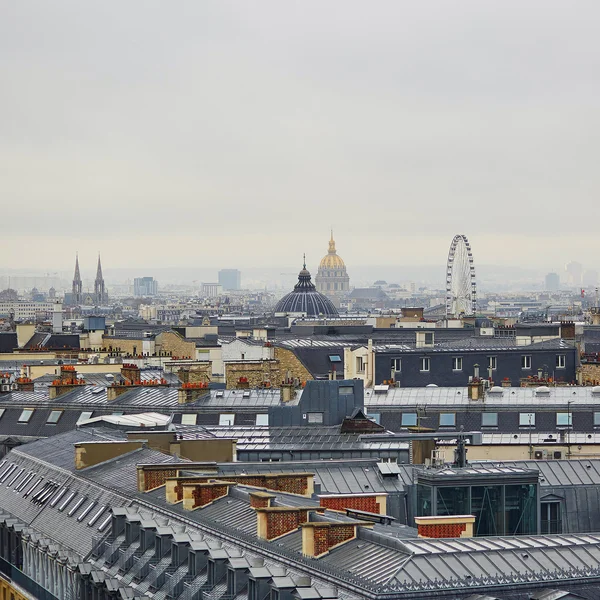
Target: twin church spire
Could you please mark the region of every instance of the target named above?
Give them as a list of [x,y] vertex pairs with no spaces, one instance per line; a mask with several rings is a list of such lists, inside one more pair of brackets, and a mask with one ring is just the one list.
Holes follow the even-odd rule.
[[102,271],[100,253],[98,259],[96,277],[94,283],[94,294],[84,294],[83,289],[83,283],[81,278],[79,262],[77,253],[76,259],[74,276],[72,286],[71,305],[88,304],[104,304],[108,302],[108,297]]

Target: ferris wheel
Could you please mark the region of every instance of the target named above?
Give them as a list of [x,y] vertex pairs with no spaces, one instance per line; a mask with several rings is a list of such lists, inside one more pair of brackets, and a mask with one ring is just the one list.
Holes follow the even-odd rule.
[[465,235],[457,234],[453,239],[449,250],[446,277],[446,312],[447,316],[457,317],[461,315],[476,315],[476,286],[474,262],[469,241]]

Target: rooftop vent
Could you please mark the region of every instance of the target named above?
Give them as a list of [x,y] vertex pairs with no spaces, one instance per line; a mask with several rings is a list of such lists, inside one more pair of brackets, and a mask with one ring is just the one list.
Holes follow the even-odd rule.
[[591,391],[592,391],[592,394],[596,395],[596,394],[600,395],[600,386],[594,386]]
[[489,391],[489,393],[500,394],[504,393],[503,392],[503,388],[500,386],[492,386]]
[[424,387],[429,388],[436,388],[439,386],[435,384],[429,384]]
[[546,395],[550,394],[550,388],[546,386],[541,386],[537,388],[536,387],[535,394],[538,395]]

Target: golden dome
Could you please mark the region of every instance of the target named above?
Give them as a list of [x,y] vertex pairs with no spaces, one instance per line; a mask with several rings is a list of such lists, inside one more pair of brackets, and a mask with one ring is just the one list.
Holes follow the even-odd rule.
[[336,252],[335,242],[333,236],[333,232],[331,232],[331,237],[329,243],[329,248],[328,253],[321,261],[319,265],[319,270],[324,269],[332,270],[335,269],[345,269],[345,264],[341,257],[338,256]]

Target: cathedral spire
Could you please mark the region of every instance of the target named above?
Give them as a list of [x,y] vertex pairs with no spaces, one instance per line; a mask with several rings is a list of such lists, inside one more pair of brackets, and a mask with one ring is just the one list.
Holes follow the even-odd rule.
[[74,282],[77,281],[81,281],[80,270],[78,259],[78,253],[76,253],[76,260],[74,276]]
[[100,253],[98,255],[97,272],[96,277],[96,281],[102,280],[103,279],[101,262]]
[[107,299],[107,296],[105,287],[105,283],[103,278],[100,254],[98,254],[98,260],[96,277],[94,285],[94,289],[95,299],[98,304],[106,303]]
[[333,228],[331,228],[331,235],[329,243],[329,248],[328,253],[331,254],[336,254],[336,250],[335,243],[333,235]]
[[78,258],[78,252],[76,255],[76,260],[74,276],[72,284],[72,304],[80,304],[82,299],[82,283]]

